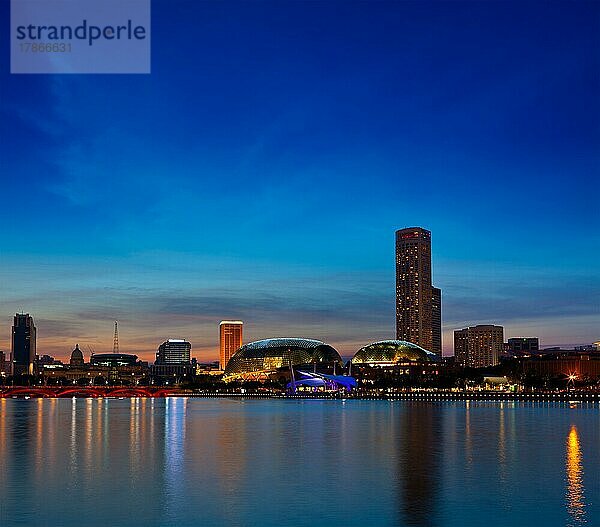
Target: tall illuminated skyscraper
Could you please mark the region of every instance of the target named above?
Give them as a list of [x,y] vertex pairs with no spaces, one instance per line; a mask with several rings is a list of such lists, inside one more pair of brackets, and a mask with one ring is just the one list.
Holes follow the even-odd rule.
[[20,314],[16,313],[14,319],[14,323],[12,328],[11,349],[12,371],[12,375],[34,374],[34,367],[36,355],[36,330],[33,319],[29,314]]
[[432,286],[431,255],[431,232],[417,226],[396,231],[396,338],[416,344],[441,356],[442,352],[441,311],[441,290]]
[[220,369],[224,370],[231,356],[242,346],[243,340],[243,321],[220,321]]

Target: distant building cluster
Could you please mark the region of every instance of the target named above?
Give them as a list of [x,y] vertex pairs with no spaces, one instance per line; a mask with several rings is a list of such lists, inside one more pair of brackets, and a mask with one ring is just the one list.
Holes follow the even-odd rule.
[[339,386],[354,386],[353,382],[338,378],[339,374],[357,375],[362,383],[376,384],[384,379],[402,382],[412,379],[435,379],[451,368],[477,369],[495,367],[510,359],[519,360],[528,375],[549,376],[570,371],[569,375],[600,376],[599,341],[573,350],[541,349],[538,337],[509,337],[505,343],[503,326],[483,323],[454,330],[454,357],[442,357],[442,293],[432,282],[431,232],[421,227],[410,227],[395,232],[396,302],[396,340],[382,340],[361,347],[345,365],[337,349],[319,340],[300,338],[271,338],[243,344],[244,323],[240,320],[222,320],[219,324],[219,361],[211,364],[199,364],[192,356],[192,343],[182,338],[169,338],[158,346],[153,365],[138,359],[138,355],[119,352],[118,322],[115,322],[112,353],[91,353],[88,362],[78,344],[73,348],[68,365],[48,355],[37,356],[37,331],[32,316],[24,313],[15,314],[12,327],[10,353],[0,351],[0,377],[13,379],[38,378],[40,382],[50,384],[180,384],[192,381],[200,375],[221,376],[225,382],[270,381],[289,382],[296,388]]

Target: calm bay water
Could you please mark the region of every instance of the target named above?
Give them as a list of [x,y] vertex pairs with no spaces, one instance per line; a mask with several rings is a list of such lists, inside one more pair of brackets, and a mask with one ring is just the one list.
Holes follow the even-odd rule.
[[418,402],[294,400],[167,399],[76,399],[0,400],[0,525],[65,526],[127,525],[162,526],[321,526],[471,526],[539,525],[550,526],[600,525],[600,408],[589,404],[573,408],[561,403]]

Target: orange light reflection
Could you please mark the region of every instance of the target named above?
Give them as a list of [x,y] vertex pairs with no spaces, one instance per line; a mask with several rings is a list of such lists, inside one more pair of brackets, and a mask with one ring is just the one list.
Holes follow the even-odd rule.
[[567,511],[572,521],[572,525],[582,525],[586,523],[585,497],[584,494],[583,475],[582,456],[580,445],[578,432],[576,426],[572,424],[566,443],[566,480],[567,485],[566,494],[566,503]]

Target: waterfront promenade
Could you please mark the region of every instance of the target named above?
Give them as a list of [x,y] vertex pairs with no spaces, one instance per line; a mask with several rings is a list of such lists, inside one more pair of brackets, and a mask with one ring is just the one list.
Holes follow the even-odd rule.
[[77,386],[57,387],[40,386],[42,387],[5,387],[0,390],[0,398],[135,398],[139,397],[150,398],[176,397],[214,398],[277,399],[338,399],[383,400],[435,401],[454,400],[525,401],[560,401],[593,402],[600,403],[600,392],[580,391],[540,392],[463,391],[431,391],[417,390],[401,392],[361,393],[310,393],[294,395],[270,392],[244,392],[202,391],[160,387],[136,387],[126,386],[104,387],[81,387]]

